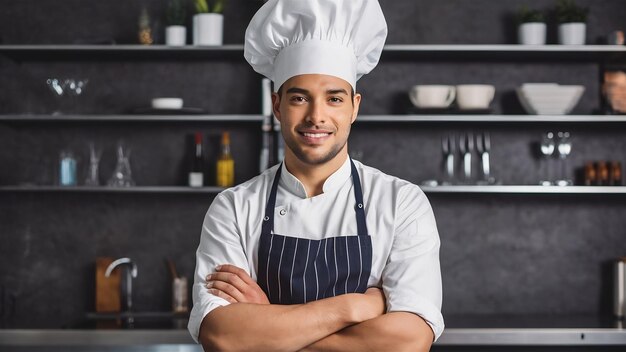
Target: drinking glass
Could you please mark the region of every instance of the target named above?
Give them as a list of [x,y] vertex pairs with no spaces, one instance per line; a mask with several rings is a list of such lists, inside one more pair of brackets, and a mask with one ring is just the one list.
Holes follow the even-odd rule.
[[557,153],[559,158],[560,170],[560,176],[556,183],[559,186],[567,186],[573,184],[572,180],[568,177],[567,172],[567,158],[570,154],[572,149],[572,144],[569,132],[558,132],[558,136]]
[[553,184],[552,181],[553,177],[551,173],[550,161],[555,151],[555,145],[554,136],[553,132],[547,132],[543,137],[540,146],[540,150],[542,157],[540,161],[542,165],[541,170],[545,177],[544,179],[540,180],[539,184],[543,186],[549,186]]
[[130,163],[130,149],[124,146],[124,144],[120,142],[117,148],[117,163],[114,171],[108,182],[108,185],[114,187],[130,187],[136,185],[132,178]]
[[101,155],[101,151],[96,149],[93,143],[89,144],[90,155],[89,162],[89,166],[87,174],[87,178],[85,180],[85,186],[100,186],[99,173],[99,163]]

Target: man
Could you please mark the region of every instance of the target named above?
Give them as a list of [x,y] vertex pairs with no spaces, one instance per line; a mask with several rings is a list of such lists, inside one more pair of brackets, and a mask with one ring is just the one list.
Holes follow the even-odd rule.
[[272,94],[273,111],[280,124],[286,147],[284,161],[251,180],[218,194],[206,214],[199,246],[193,295],[194,303],[189,324],[190,334],[208,350],[360,350],[427,350],[443,331],[443,319],[441,315],[441,281],[438,255],[440,243],[432,210],[424,194],[417,186],[364,165],[348,157],[347,141],[351,125],[357,117],[362,95],[355,93],[356,81],[377,64],[388,31],[379,4],[374,0],[269,0],[255,15],[246,32],[244,55],[253,68],[273,80],[276,92]]

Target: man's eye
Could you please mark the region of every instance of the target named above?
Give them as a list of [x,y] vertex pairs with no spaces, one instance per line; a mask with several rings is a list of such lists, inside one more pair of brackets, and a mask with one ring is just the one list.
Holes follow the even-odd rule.
[[306,98],[301,96],[293,96],[290,100],[293,102],[299,103],[307,101],[306,100]]
[[343,101],[341,98],[337,97],[332,97],[328,100],[333,103],[339,103]]

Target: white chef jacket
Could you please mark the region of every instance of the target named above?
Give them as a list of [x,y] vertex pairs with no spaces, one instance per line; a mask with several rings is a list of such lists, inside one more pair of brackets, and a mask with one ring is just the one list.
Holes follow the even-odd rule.
[[[386,298],[387,312],[402,311],[418,314],[432,327],[436,340],[443,332],[444,324],[441,312],[442,290],[439,256],[440,241],[433,212],[427,197],[419,187],[407,181],[386,174],[354,160],[361,179],[367,228],[372,241],[372,267],[367,286],[382,287]],[[188,328],[194,340],[198,341],[199,328],[204,317],[215,308],[230,304],[226,300],[210,294],[205,286],[207,275],[214,272],[216,265],[231,264],[246,270],[253,279],[257,279],[258,249],[266,203],[269,196],[273,179],[279,164],[252,179],[218,194],[209,208],[202,227],[200,243],[196,253],[196,266],[193,290],[193,303]],[[345,163],[323,183],[323,194],[308,198],[304,185],[288,171],[283,163],[277,194],[276,206],[274,210],[274,233],[287,236],[318,240],[328,237],[357,235],[354,190],[351,175],[351,161],[347,158]]]

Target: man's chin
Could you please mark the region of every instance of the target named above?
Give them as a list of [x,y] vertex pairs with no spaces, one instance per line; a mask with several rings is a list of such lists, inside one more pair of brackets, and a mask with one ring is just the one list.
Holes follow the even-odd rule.
[[302,152],[295,153],[297,158],[303,163],[313,166],[316,166],[324,164],[330,161],[337,156],[338,152],[333,151],[325,153],[320,154],[316,153],[308,153],[301,151]]

